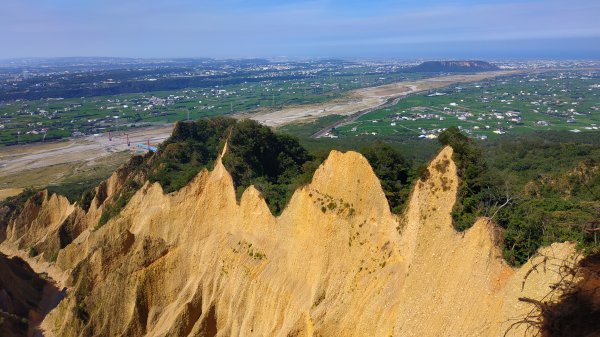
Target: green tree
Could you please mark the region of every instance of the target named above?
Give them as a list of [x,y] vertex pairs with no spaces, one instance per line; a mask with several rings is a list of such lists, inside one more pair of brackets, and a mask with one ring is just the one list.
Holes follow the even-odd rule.
[[382,187],[390,205],[392,212],[399,213],[407,200],[410,187],[409,176],[412,166],[410,162],[403,157],[401,153],[390,145],[381,142],[377,142],[372,145],[364,148],[360,151],[369,162],[377,176],[380,180]]

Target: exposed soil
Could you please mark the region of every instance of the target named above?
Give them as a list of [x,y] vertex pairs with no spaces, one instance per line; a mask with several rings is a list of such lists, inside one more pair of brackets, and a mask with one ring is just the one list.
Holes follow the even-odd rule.
[[137,144],[147,144],[149,139],[150,144],[155,146],[171,135],[173,125],[133,130],[128,131],[130,146],[127,146],[125,133],[121,132],[111,134],[111,141],[108,134],[78,138],[49,143],[38,143],[0,148],[0,199],[4,199],[2,191],[16,188],[31,187],[44,187],[50,184],[58,184],[73,176],[81,175],[94,177],[97,171],[105,170],[107,175],[134,154],[145,151],[137,146]]
[[542,310],[543,319],[542,332],[542,337],[585,337],[600,336],[600,253],[598,253],[587,257],[580,261],[577,273],[581,274],[581,279],[575,284],[568,284],[569,290],[561,297],[559,302],[551,304]]
[[21,188],[8,188],[6,189],[0,189],[0,201],[1,201],[9,197],[17,195],[22,192],[23,189]]
[[44,274],[37,274],[25,261],[18,257],[10,258],[0,253],[0,335],[8,337],[15,336],[42,336],[39,326],[46,315],[57,305],[64,295]]

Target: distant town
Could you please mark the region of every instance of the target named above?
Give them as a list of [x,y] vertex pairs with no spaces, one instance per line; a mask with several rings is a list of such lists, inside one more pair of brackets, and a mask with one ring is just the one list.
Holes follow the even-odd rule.
[[[41,59],[7,60],[0,62],[0,145],[8,145],[90,135],[213,116],[270,111],[285,107],[319,103],[344,98],[351,90],[444,75],[440,73],[410,71],[423,60],[265,60],[259,59],[241,60],[185,59],[149,60],[143,59],[73,58],[69,59]],[[332,130],[326,137],[341,137],[355,135],[400,134],[429,139],[433,138],[449,125],[458,125],[465,133],[481,139],[496,135],[538,129],[567,129],[573,132],[598,129],[599,117],[600,63],[591,61],[493,61],[494,66],[503,70],[518,70],[526,73],[465,85],[459,85],[401,99],[397,105],[365,115],[355,122]]]

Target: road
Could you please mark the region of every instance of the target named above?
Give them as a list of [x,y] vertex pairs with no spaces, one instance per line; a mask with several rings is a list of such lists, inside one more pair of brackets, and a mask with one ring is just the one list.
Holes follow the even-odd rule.
[[135,145],[140,143],[155,146],[169,137],[172,131],[173,124],[156,127],[131,130],[127,131],[131,145],[127,146],[127,139],[124,132],[113,133],[110,140],[107,134],[102,134],[53,142],[37,143],[7,147],[0,149],[0,191],[0,195],[9,193],[8,189],[35,186],[42,186],[59,183],[70,175],[80,174],[84,171],[92,175],[93,171],[97,171],[108,165],[117,166],[131,156],[144,151]]
[[402,98],[409,96],[409,94],[399,97],[398,97],[381,105],[363,110],[355,113],[339,121],[337,121],[320,130],[311,136],[311,138],[320,138],[326,135],[334,128],[349,124],[355,121],[362,116],[374,111],[377,110],[386,108],[391,107],[399,103]]
[[[400,83],[372,88],[360,89],[367,95],[371,94],[378,95],[381,99],[385,98],[386,100],[377,105],[373,106],[354,112],[344,119],[335,122],[320,130],[311,136],[311,138],[317,138],[324,137],[334,128],[349,124],[355,121],[362,116],[374,111],[394,106],[399,103],[401,99],[413,95],[450,86],[455,84],[462,83],[476,82],[486,79],[517,74],[513,71],[497,71],[465,75],[452,75],[429,78],[412,82]],[[409,88],[408,90],[394,90],[402,85]]]
[[[126,138],[123,132],[115,133],[110,141],[107,134],[75,138],[57,142],[38,143],[0,148],[0,190],[4,189],[5,194],[11,194],[15,191],[7,189],[34,186],[45,186],[49,184],[58,184],[70,177],[93,176],[95,171],[108,168],[112,169],[140,150],[135,144],[140,143],[145,144],[149,141],[153,147],[171,135],[173,124],[142,129],[128,130],[131,146],[127,146]],[[322,136],[333,127],[354,121],[361,116],[372,111],[397,104],[399,100],[406,96],[463,82],[472,82],[494,77],[515,74],[515,71],[496,71],[487,73],[452,75],[396,83],[352,91],[342,99],[316,104],[286,107],[278,110],[250,114],[244,113],[235,115],[236,118],[250,118],[266,125],[276,127],[290,123],[305,122],[329,115],[340,115],[348,117],[313,135],[317,137]]]
[[411,81],[399,82],[391,84],[355,90],[350,92],[342,99],[321,103],[287,107],[277,110],[252,113],[241,113],[234,116],[238,118],[249,118],[269,126],[277,127],[292,123],[309,122],[328,115],[334,115],[351,116],[372,109],[380,108],[391,100],[420,92],[442,88],[458,83],[475,82],[491,78],[516,74],[520,71],[494,71],[492,72],[441,76]]

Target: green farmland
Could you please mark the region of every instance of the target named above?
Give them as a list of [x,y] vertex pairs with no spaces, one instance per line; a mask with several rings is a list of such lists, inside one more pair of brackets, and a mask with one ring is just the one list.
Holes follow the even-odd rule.
[[242,112],[251,112],[269,109],[276,109],[285,106],[317,103],[341,98],[350,90],[423,77],[418,74],[388,74],[384,77],[367,73],[366,69],[352,69],[352,73],[341,76],[329,76],[313,77],[305,79],[255,82],[204,88],[190,88],[178,90],[118,95],[61,99],[19,100],[0,103],[0,146],[39,141],[86,135],[155,124],[171,123],[175,121],[225,115]]
[[360,117],[353,123],[339,127],[334,132],[340,137],[362,135],[426,137],[435,138],[443,129],[456,125],[465,133],[473,137],[484,139],[505,134],[521,134],[533,131],[566,130],[577,133],[587,131],[598,130],[600,126],[600,72],[549,72],[548,73],[521,75],[456,86],[405,98],[393,107],[374,111]]

